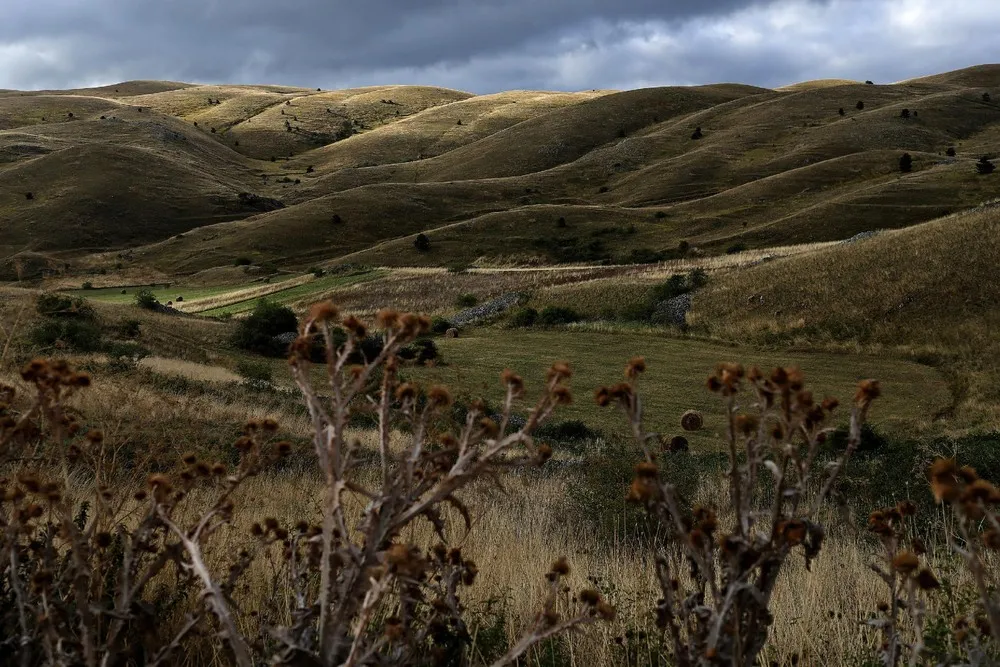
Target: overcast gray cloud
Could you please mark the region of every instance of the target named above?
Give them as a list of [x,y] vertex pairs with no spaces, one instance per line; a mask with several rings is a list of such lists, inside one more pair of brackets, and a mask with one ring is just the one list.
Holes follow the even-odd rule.
[[511,0],[55,0],[2,0],[4,11],[0,31],[0,88],[38,89],[101,85],[129,79],[168,79],[198,82],[277,83],[328,88],[393,83],[416,83],[454,87],[480,93],[517,88],[570,90],[734,81],[769,86],[826,77],[891,81],[996,60],[995,36],[1000,32],[1000,0]]

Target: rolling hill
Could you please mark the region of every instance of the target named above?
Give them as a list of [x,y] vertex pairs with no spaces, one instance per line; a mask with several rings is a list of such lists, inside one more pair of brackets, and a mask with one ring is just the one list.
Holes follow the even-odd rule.
[[[996,195],[994,177],[977,175],[974,163],[981,155],[1000,153],[1000,65],[986,65],[888,85],[867,85],[843,79],[807,82],[772,90],[734,84],[570,93],[517,91],[482,96],[429,86],[384,86],[332,91],[277,86],[211,85],[140,81],[74,91],[0,92],[0,264],[15,255],[35,258],[30,264],[111,268],[125,262],[172,274],[190,274],[244,259],[295,269],[317,264],[443,265],[498,260],[533,263],[629,262],[671,257],[681,243],[709,255],[736,249],[843,239],[868,230],[912,226],[974,206]],[[432,241],[428,252],[415,251],[412,238],[421,231]],[[897,164],[904,151],[913,155],[913,172],[901,173]]]

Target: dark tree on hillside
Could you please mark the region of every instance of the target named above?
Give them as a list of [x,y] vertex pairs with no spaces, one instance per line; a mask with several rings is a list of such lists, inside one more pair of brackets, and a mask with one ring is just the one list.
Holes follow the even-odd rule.
[[899,160],[899,167],[900,171],[904,173],[908,173],[912,171],[912,165],[913,161],[911,155],[908,153],[904,153]]
[[946,155],[949,157],[955,157],[956,155],[956,149],[952,146],[953,147],[949,147],[946,151]]
[[910,110],[907,108],[903,108],[900,114],[900,117],[906,119],[910,118]]
[[691,139],[694,140],[698,140],[704,137],[701,127],[697,127],[693,133],[692,132]]
[[992,174],[995,169],[995,165],[991,162],[987,156],[982,156],[976,165],[977,170],[979,174],[984,175]]
[[845,116],[846,114],[846,113],[843,107],[842,107],[838,109],[838,114],[841,116]]
[[985,91],[982,95],[982,100],[985,102],[989,102],[991,101],[991,97],[989,93]]
[[431,246],[431,243],[428,237],[425,234],[421,233],[417,235],[414,241],[414,246],[418,251],[425,252],[429,250]]
[[856,105],[857,110],[863,110],[865,106],[864,102],[859,100],[857,104]]
[[25,193],[25,198],[28,200],[33,200],[34,198],[34,196],[32,192],[29,192]]
[[335,213],[332,217],[332,223],[335,224],[341,224],[343,221],[340,215]]
[[874,85],[874,82],[870,80],[866,80],[866,85]]

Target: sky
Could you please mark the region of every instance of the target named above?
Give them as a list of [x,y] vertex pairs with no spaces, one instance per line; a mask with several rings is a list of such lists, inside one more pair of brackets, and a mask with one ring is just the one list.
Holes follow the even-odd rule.
[[60,89],[101,85],[136,79],[157,79],[204,83],[269,83],[330,89],[366,85],[407,84],[435,85],[481,93],[517,89],[582,90],[734,82],[773,87],[819,78],[843,78],[886,83],[1000,60],[1000,0],[575,0],[145,0],[0,0],[0,89]]

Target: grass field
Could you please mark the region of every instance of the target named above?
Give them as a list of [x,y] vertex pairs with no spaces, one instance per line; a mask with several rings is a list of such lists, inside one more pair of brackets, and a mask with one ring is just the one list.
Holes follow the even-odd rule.
[[876,421],[901,428],[928,427],[934,414],[948,406],[950,399],[946,382],[932,367],[875,356],[810,353],[772,353],[727,347],[719,344],[645,334],[576,332],[571,329],[534,332],[479,330],[461,338],[437,340],[445,364],[433,368],[408,371],[424,382],[440,382],[469,397],[482,396],[495,402],[502,397],[498,380],[502,369],[513,368],[523,375],[529,390],[542,384],[545,370],[553,361],[568,360],[575,370],[572,385],[576,393],[574,404],[563,411],[564,418],[582,419],[592,427],[611,433],[621,433],[625,427],[622,416],[612,409],[596,411],[592,393],[597,387],[620,382],[625,363],[635,355],[645,356],[649,369],[642,382],[649,427],[668,435],[680,434],[679,420],[682,413],[690,408],[704,412],[707,428],[690,439],[701,446],[719,442],[719,435],[724,432],[723,407],[718,398],[703,387],[718,361],[734,361],[769,369],[779,364],[800,366],[817,395],[830,395],[846,400],[853,397],[854,387],[861,378],[878,378],[884,385],[886,398],[873,415]]

